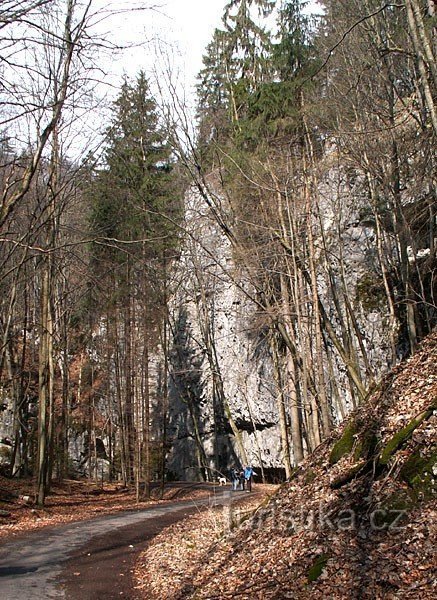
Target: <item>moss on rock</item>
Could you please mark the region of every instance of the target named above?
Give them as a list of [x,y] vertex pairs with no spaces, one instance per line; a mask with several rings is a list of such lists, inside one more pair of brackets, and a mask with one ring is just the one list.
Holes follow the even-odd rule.
[[373,453],[376,447],[377,443],[377,437],[373,431],[364,431],[357,444],[354,453],[354,457],[355,461],[364,460],[369,458]]
[[381,466],[386,466],[395,452],[409,439],[415,430],[420,424],[431,416],[436,407],[434,402],[434,404],[416,418],[412,419],[408,424],[394,435],[388,442],[382,451],[377,462]]
[[327,562],[330,557],[326,554],[320,554],[316,559],[308,571],[308,582],[310,583],[316,581],[320,576],[326,566]]
[[377,508],[371,513],[371,522],[372,528],[378,530],[387,529],[400,526],[406,517],[408,513],[416,505],[416,500],[409,495],[406,491],[401,490],[398,492],[393,494],[382,504],[377,506]]
[[365,273],[357,283],[356,288],[356,302],[360,303],[365,312],[381,311],[385,305],[386,300],[386,296],[382,280],[373,273]]
[[357,432],[356,422],[351,421],[344,430],[342,435],[332,448],[329,459],[329,463],[332,465],[336,464],[342,457],[348,454],[352,451],[355,441],[355,436]]
[[400,476],[412,489],[416,496],[425,499],[429,499],[435,496],[437,492],[435,470],[437,462],[437,448],[434,446],[429,456],[424,456],[418,451],[412,454],[402,467],[400,471]]
[[317,478],[317,474],[311,469],[310,468],[306,470],[304,480],[305,484],[310,484]]

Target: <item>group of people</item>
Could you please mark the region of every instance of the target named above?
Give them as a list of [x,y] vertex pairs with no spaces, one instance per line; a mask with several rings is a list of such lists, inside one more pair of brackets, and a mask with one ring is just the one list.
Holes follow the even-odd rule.
[[235,491],[239,489],[244,491],[245,490],[250,492],[252,489],[252,484],[253,476],[256,474],[251,466],[246,466],[245,468],[240,470],[234,467],[232,468],[230,472],[232,488]]

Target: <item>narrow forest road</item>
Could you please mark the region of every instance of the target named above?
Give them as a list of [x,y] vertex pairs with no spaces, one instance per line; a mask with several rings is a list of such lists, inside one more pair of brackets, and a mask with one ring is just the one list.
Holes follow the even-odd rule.
[[0,599],[5,600],[43,600],[63,597],[67,600],[110,600],[116,598],[135,598],[130,570],[137,555],[151,538],[165,527],[208,506],[227,505],[230,501],[230,492],[217,489],[211,496],[193,501],[181,501],[134,511],[124,512],[66,525],[48,528],[22,536],[19,540],[3,544],[0,550]]

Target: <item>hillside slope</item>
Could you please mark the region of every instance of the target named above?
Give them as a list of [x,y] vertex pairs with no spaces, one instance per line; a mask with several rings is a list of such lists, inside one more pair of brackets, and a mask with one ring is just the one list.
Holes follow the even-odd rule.
[[191,585],[185,587],[179,598],[296,598],[300,599],[345,598],[436,598],[437,592],[433,569],[436,563],[436,474],[437,332],[425,339],[417,353],[387,376],[365,404],[352,414],[344,425],[316,450],[272,498],[269,502],[207,554]]

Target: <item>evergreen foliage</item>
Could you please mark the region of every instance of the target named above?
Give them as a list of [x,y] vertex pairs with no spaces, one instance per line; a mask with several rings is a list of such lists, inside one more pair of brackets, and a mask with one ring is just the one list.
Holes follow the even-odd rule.
[[175,191],[171,150],[159,120],[156,103],[151,94],[149,84],[144,73],[140,72],[135,82],[125,81],[114,104],[114,119],[107,133],[108,144],[105,153],[105,167],[97,173],[91,186],[92,209],[91,213],[92,227],[98,241],[93,252],[95,259],[107,262],[107,267],[117,272],[116,278],[123,281],[127,261],[132,267],[146,261],[156,269],[168,255],[174,253],[177,243],[177,220],[180,214],[180,204]]
[[198,111],[200,119],[199,147],[221,145],[235,157],[234,150],[253,152],[272,144],[281,144],[286,136],[294,135],[301,125],[302,96],[303,90],[311,87],[311,77],[319,64],[314,45],[315,24],[311,18],[302,12],[305,4],[295,0],[283,1],[278,13],[276,38],[252,17],[254,7],[258,8],[258,15],[264,17],[270,15],[273,7],[271,2],[231,2],[226,5],[223,18],[224,30],[216,30],[204,58],[204,66],[199,75],[198,96]]
[[199,75],[198,100],[200,123],[200,143],[219,142],[227,145],[234,135],[238,136],[242,130],[242,122],[247,116],[253,96],[264,83],[272,80],[271,59],[271,35],[257,20],[253,13],[256,8],[258,15],[264,18],[271,14],[274,3],[266,0],[234,0],[225,5],[223,17],[224,30],[216,29],[212,41],[208,46],[203,60],[204,66]]
[[[211,217],[230,243],[235,268],[223,269],[219,275],[246,295],[254,310],[252,339],[268,347],[274,367],[284,464],[288,473],[329,434],[333,419],[343,417],[366,396],[385,367],[390,368],[434,329],[437,321],[436,290],[435,91],[434,3],[413,1],[383,5],[375,0],[324,0],[324,17],[317,23],[304,12],[306,1],[228,0],[224,8],[221,28],[216,29],[206,50],[198,81],[198,142],[192,156],[178,148],[200,197],[199,221]],[[9,126],[0,142],[2,206],[0,392],[13,405],[14,437],[11,472],[23,473],[29,470],[38,427],[49,443],[41,452],[49,480],[57,445],[59,474],[67,471],[69,413],[81,407],[80,428],[91,440],[91,413],[104,399],[111,417],[105,434],[111,441],[116,427],[124,438],[113,442],[126,481],[133,481],[134,471],[145,480],[156,455],[164,479],[170,362],[177,372],[173,385],[186,404],[195,432],[199,465],[209,469],[210,460],[203,445],[200,398],[208,394],[201,370],[207,355],[214,390],[212,418],[217,433],[233,435],[244,456],[243,436],[236,426],[215,337],[213,290],[196,299],[197,319],[208,316],[198,354],[189,346],[190,316],[181,306],[176,322],[186,333],[174,336],[175,350],[169,351],[169,304],[172,270],[178,258],[182,200],[176,187],[177,165],[145,73],[122,83],[106,133],[106,146],[99,168],[78,168],[62,156],[66,127],[59,108],[67,99],[73,115],[77,83],[66,82],[61,100],[52,65],[39,75],[50,84],[45,94],[24,106],[13,77],[4,88],[7,124],[16,107],[38,123],[38,132],[25,149],[19,136],[9,142]],[[363,432],[352,419],[331,451],[330,464],[358,461],[335,485],[340,488],[359,474],[377,445],[374,431]],[[435,410],[434,404],[396,433],[379,450],[379,468],[385,468]],[[416,456],[401,474],[411,487],[426,484],[431,456]],[[58,77],[68,53],[82,53],[81,45],[60,34]],[[222,263],[206,237],[199,244],[213,263]],[[148,364],[158,356],[163,360],[153,373]],[[48,411],[35,420],[32,405]],[[50,56],[48,37],[37,42]],[[53,111],[55,117],[44,130],[44,117]],[[28,66],[29,90],[33,89],[31,62]],[[183,277],[193,276],[181,260]],[[270,31],[274,13],[277,17],[276,28]],[[188,221],[187,234],[196,246]],[[53,437],[59,422],[60,439]]]

